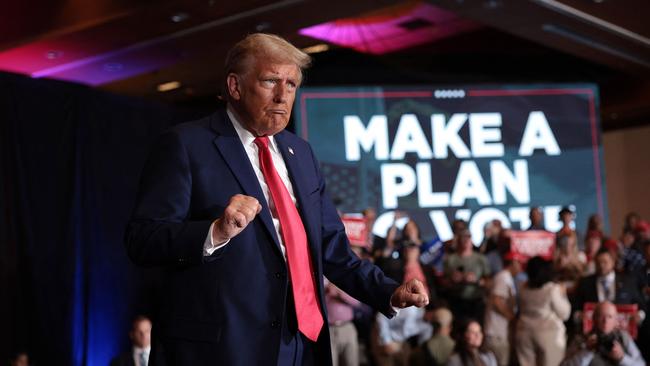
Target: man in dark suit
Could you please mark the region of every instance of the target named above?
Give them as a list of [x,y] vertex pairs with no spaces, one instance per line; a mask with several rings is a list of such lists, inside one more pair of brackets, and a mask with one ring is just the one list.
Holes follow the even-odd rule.
[[151,334],[152,324],[149,318],[142,316],[137,316],[132,323],[132,328],[129,333],[129,337],[131,341],[132,345],[131,349],[118,355],[111,361],[110,366],[147,366],[151,351]]
[[602,249],[597,254],[595,259],[596,265],[596,273],[590,276],[583,278],[579,283],[574,297],[573,306],[574,311],[578,312],[582,311],[585,303],[590,302],[597,303],[605,301],[609,301],[615,304],[637,304],[639,311],[639,321],[643,321],[645,317],[645,302],[642,296],[635,278],[629,275],[622,273],[617,273],[614,271],[615,263],[611,253],[606,249]]
[[140,265],[165,267],[167,276],[160,326],[154,327],[154,349],[161,346],[167,365],[288,365],[331,364],[330,344],[324,300],[323,275],[343,290],[391,317],[395,307],[424,306],[429,302],[423,286],[418,280],[399,285],[369,262],[360,260],[351,250],[342,224],[328,194],[316,160],[309,144],[284,129],[288,123],[295,95],[310,57],[278,36],[254,33],[238,43],[228,54],[225,71],[227,108],[201,120],[177,126],[162,136],[153,150],[142,174],[141,185],[132,219],[127,229],[126,246],[131,259]]

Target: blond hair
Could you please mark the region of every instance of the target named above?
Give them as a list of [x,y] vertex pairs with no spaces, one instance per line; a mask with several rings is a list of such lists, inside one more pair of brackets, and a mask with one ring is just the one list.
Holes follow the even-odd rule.
[[276,35],[263,33],[255,33],[247,36],[230,49],[226,57],[225,66],[225,78],[231,73],[240,75],[244,75],[252,69],[255,61],[262,61],[270,63],[287,64],[295,64],[299,69],[302,77],[302,71],[310,65],[311,61],[311,56],[297,48],[281,37]]

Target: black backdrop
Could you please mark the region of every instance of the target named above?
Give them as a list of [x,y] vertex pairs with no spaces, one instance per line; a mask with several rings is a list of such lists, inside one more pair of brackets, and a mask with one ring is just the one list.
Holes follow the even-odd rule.
[[163,130],[176,123],[206,115],[207,111],[186,110],[101,92],[87,87],[49,80],[38,80],[11,74],[0,74],[0,364],[6,363],[9,353],[22,349],[29,352],[35,365],[107,365],[111,357],[128,346],[127,335],[131,318],[139,312],[155,316],[159,274],[154,270],[139,269],[130,263],[123,246],[124,227],[132,209],[139,175],[151,142]]

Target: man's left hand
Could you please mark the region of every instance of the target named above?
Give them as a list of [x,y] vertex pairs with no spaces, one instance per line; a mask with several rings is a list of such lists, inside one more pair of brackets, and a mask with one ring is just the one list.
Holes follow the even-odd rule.
[[424,286],[418,279],[413,279],[398,287],[393,294],[391,298],[391,305],[398,308],[405,308],[411,306],[421,307],[425,306],[430,302]]
[[612,349],[610,352],[609,357],[613,360],[619,362],[622,360],[625,355],[624,351],[620,343],[616,341],[614,341]]

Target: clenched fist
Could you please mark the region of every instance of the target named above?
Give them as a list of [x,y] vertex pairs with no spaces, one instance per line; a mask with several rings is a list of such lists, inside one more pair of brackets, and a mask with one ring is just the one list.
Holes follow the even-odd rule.
[[223,243],[237,235],[249,224],[262,209],[261,205],[255,197],[238,194],[231,198],[221,217],[215,220],[212,235],[212,239],[213,243],[218,244]]
[[411,280],[403,284],[396,289],[391,298],[391,305],[398,308],[405,308],[410,306],[423,307],[429,304],[429,299],[424,286],[418,279],[412,279]]

